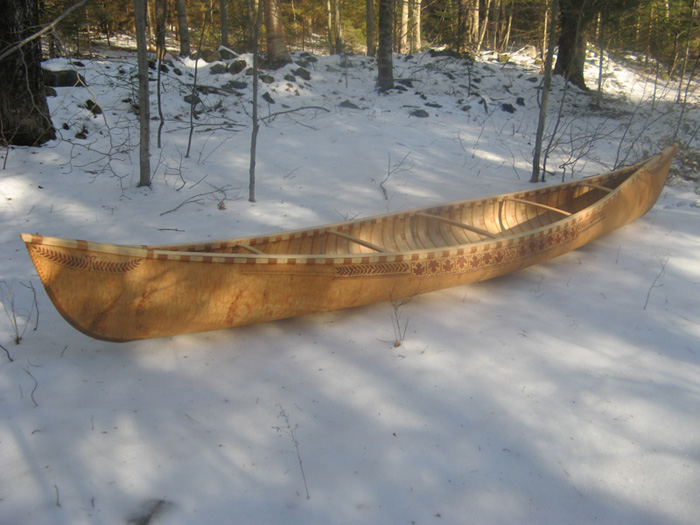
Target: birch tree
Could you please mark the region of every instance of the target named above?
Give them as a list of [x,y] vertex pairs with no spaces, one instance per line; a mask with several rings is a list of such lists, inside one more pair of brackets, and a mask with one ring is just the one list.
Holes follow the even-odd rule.
[[265,24],[267,35],[267,66],[271,69],[277,69],[292,61],[286,45],[284,27],[278,5],[277,0],[264,0],[265,14]]

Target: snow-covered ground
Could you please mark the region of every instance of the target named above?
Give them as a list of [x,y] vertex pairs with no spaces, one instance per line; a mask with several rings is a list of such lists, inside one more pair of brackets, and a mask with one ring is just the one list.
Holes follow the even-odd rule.
[[[174,64],[164,76],[162,150],[154,146],[158,121],[153,121],[153,189],[139,188],[133,58],[88,60],[76,66],[88,87],[62,88],[48,101],[61,138],[40,148],[13,148],[2,153],[0,177],[0,289],[8,317],[0,310],[0,343],[13,355],[11,363],[0,350],[0,523],[297,523],[301,524],[560,523],[693,524],[700,513],[700,211],[696,183],[673,177],[656,205],[644,218],[586,247],[544,264],[495,280],[417,297],[404,304],[383,304],[217,332],[121,344],[94,341],[71,328],[51,306],[19,237],[20,232],[130,244],[165,243],[221,238],[302,227],[436,203],[528,188],[538,108],[539,67],[524,54],[512,54],[507,64],[486,53],[474,63],[426,54],[395,57],[395,75],[407,88],[381,95],[374,91],[375,65],[364,56],[304,58],[311,79],[303,80],[296,64],[271,73],[275,80],[261,87],[274,103],[261,101],[262,124],[258,142],[257,203],[247,202],[251,84],[246,74],[211,74],[212,64],[198,63],[198,84],[220,88],[202,95],[188,158],[189,104],[194,60]],[[588,175],[643,158],[668,144],[682,115],[674,84],[653,86],[653,77],[607,61],[602,109],[590,107],[594,96],[569,88],[548,168],[550,182]],[[695,99],[683,117],[679,142],[690,140],[700,120]],[[547,132],[552,133],[564,91],[561,78],[554,78]],[[25,337],[15,346],[12,310]],[[85,105],[96,101],[104,112],[95,117]],[[589,85],[596,85],[597,66],[591,60]],[[32,311],[34,287],[39,315]]]

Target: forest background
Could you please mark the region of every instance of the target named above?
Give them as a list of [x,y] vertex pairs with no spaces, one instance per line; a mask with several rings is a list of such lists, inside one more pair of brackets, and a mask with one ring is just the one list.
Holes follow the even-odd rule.
[[[261,2],[278,16],[288,45],[292,48],[321,54],[347,52],[374,55],[376,50],[378,8],[375,0],[257,0],[250,2],[238,0],[153,0],[148,3],[147,27],[152,40],[156,29],[156,13],[162,3],[168,32],[180,43],[180,55],[188,55],[200,37],[204,48],[216,48],[220,44],[240,52],[251,51],[251,27],[247,4]],[[458,52],[477,52],[485,48],[497,51],[507,51],[527,45],[534,45],[543,57],[551,27],[553,1],[546,0],[387,0],[393,11],[393,50],[400,53],[417,52],[428,46],[446,46]],[[573,41],[576,31],[584,36],[581,40],[610,49],[635,53],[663,64],[663,75],[681,74],[697,67],[700,45],[697,0],[559,0],[561,14],[559,46],[566,40]],[[70,14],[47,35],[50,56],[68,52],[76,55],[90,54],[95,38],[103,38],[111,45],[116,35],[134,32],[133,0],[90,0]],[[69,0],[41,0],[40,7],[42,25],[52,21],[77,2]],[[264,26],[260,37],[266,37]]]
[[[149,58],[156,51],[157,6],[164,6],[168,72],[158,92],[155,60],[150,71],[152,124],[157,127],[156,92],[163,93],[164,147],[151,149],[153,186],[138,187],[137,67],[134,52],[134,2],[1,0],[0,27],[11,20],[5,6],[40,5],[29,34],[48,26],[41,43],[45,70],[68,69],[86,83],[61,87],[47,100],[57,138],[40,148],[0,145],[0,203],[0,345],[0,443],[0,523],[223,523],[235,515],[238,523],[461,523],[466,515],[478,523],[546,523],[696,524],[700,509],[700,377],[698,289],[700,285],[700,184],[672,176],[656,207],[642,219],[580,250],[504,278],[392,303],[222,331],[116,345],[87,338],[71,328],[51,306],[19,238],[20,231],[125,244],[164,244],[308,227],[448,201],[532,189],[527,177],[543,84],[545,49],[587,48],[587,91],[554,76],[546,137],[553,145],[548,182],[605,171],[679,142],[678,160],[697,148],[700,125],[697,108],[698,19],[695,2],[558,2],[562,16],[552,25],[552,2],[420,2],[420,25],[402,22],[412,3],[380,2],[393,14],[389,41],[404,54],[417,42],[424,53],[394,55],[395,90],[375,92],[378,61],[364,56],[379,41],[379,2],[276,1],[277,17],[294,64],[270,73],[275,82],[262,83],[258,202],[245,201],[253,84],[246,72],[214,74],[212,69],[252,63],[250,53],[213,62],[178,57],[189,42],[189,55],[222,54],[224,35],[235,54],[260,44],[262,60],[268,59],[269,26],[263,16],[259,39],[253,39],[247,2],[186,2],[186,40],[173,2],[148,2]],[[247,84],[231,93],[194,93],[194,84],[218,88],[233,81]],[[312,59],[307,80],[299,75],[299,61]],[[367,11],[377,30],[367,47]],[[0,61],[0,81],[16,71]],[[552,26],[562,31],[556,46],[549,45]],[[0,41],[0,55],[22,40]],[[600,76],[604,98],[595,109]],[[697,178],[698,164],[682,173]],[[76,5],[58,24],[47,26]]]
[[[589,45],[596,49],[600,62],[598,89],[600,101],[604,52],[612,50],[634,54],[647,72],[658,80],[679,79],[677,102],[681,102],[684,79],[686,99],[700,59],[697,0],[619,0],[611,3],[600,0],[378,0],[327,0],[323,2],[307,0],[190,0],[80,0],[74,3],[67,0],[9,0],[0,11],[0,64],[7,74],[0,75],[0,139],[4,144],[37,145],[56,137],[44,100],[38,59],[42,52],[51,57],[93,55],[96,46],[112,46],[116,37],[134,33],[141,53],[139,60],[140,106],[148,106],[148,73],[146,49],[150,44],[161,62],[179,43],[179,55],[203,58],[208,62],[222,58],[216,49],[224,48],[231,58],[237,53],[253,51],[255,76],[259,68],[276,69],[292,62],[289,49],[325,54],[364,54],[377,57],[377,90],[384,91],[393,87],[392,53],[417,53],[427,48],[447,49],[457,56],[477,55],[483,48],[505,52],[530,46],[534,57],[540,56],[545,74],[539,102],[541,109],[533,156],[532,182],[539,182],[543,132],[555,47],[558,55],[552,73],[562,75],[572,84],[587,91],[583,70]],[[141,185],[150,185],[148,113],[141,112]],[[254,161],[257,130],[257,97],[254,92],[250,201],[254,201]],[[35,41],[37,26],[43,26],[43,48]],[[264,51],[258,64],[260,43]]]

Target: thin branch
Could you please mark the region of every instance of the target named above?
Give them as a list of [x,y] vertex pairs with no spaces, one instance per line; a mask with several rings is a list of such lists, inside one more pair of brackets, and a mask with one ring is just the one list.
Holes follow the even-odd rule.
[[299,447],[299,443],[296,437],[295,430],[298,428],[298,424],[292,427],[289,418],[289,416],[281,404],[276,405],[280,408],[280,412],[278,416],[284,419],[285,423],[285,427],[272,427],[278,432],[286,433],[290,436],[295,448],[301,472],[307,499],[310,499],[310,496],[304,470]]
[[298,108],[281,111],[270,114],[264,117],[260,117],[260,120],[263,121],[270,119],[272,119],[277,116],[289,113],[305,110],[311,109],[316,110],[320,110],[328,112],[331,111],[326,108],[319,106],[304,106]]
[[0,54],[0,61],[1,61],[11,54],[30,42],[40,37],[44,34],[50,31],[73,11],[78,8],[86,4],[90,0],[80,0],[79,2],[70,7],[50,23],[39,31],[7,48]]
[[661,268],[658,274],[652,283],[648,291],[643,309],[646,310],[649,302],[651,293],[654,288],[664,286],[662,285],[657,285],[658,280],[662,277],[665,272],[668,262],[668,257],[662,257],[659,261]]
[[399,162],[392,167],[391,164],[391,157],[389,153],[388,156],[387,174],[383,181],[380,182],[379,185],[385,200],[388,200],[388,194],[386,189],[384,185],[394,173],[398,171],[402,167],[404,163],[411,153],[412,152],[408,152]]
[[206,20],[201,30],[197,53],[195,61],[195,66],[190,105],[190,129],[187,148],[185,157],[189,159],[194,127],[194,109],[198,99],[197,92],[197,87],[198,65],[201,53],[202,44],[206,27]]
[[1,349],[5,352],[7,357],[10,362],[13,362],[13,359],[10,354],[6,347],[4,347],[1,343],[0,345],[0,349]]
[[[174,208],[161,213],[160,212],[160,216],[176,211],[183,206],[187,204],[192,202],[196,202],[198,198],[202,197],[211,196],[216,196],[216,199],[220,205],[228,199],[226,191],[232,189],[229,185],[221,188],[216,188],[212,191],[195,195],[188,198]],[[219,193],[223,195],[223,198],[219,199],[215,194]]]
[[30,394],[30,397],[35,407],[39,406],[34,397],[34,395],[38,387],[38,383],[35,377],[29,372],[28,367],[23,369],[26,374],[33,380],[34,384],[34,386]]

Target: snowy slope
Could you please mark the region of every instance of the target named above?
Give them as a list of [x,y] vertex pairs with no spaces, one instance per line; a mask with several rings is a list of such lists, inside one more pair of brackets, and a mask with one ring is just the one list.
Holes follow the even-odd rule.
[[[61,138],[39,149],[13,148],[2,153],[4,168],[0,173],[0,282],[8,317],[0,317],[0,342],[14,357],[11,363],[0,350],[0,523],[8,523],[528,523],[695,523],[700,512],[700,206],[695,183],[673,177],[654,209],[638,221],[582,249],[542,265],[492,281],[417,297],[404,304],[382,304],[225,331],[122,344],[95,341],[73,330],[52,307],[17,234],[25,232],[117,243],[168,243],[262,233],[527,188],[537,115],[538,66],[524,54],[513,54],[507,64],[486,53],[473,62],[425,54],[395,57],[395,75],[406,88],[381,95],[374,92],[375,65],[366,57],[296,57],[311,74],[305,81],[294,64],[271,74],[275,79],[261,88],[273,102],[261,101],[257,202],[247,202],[251,83],[247,74],[211,73],[212,64],[197,63],[198,84],[215,88],[201,94],[190,156],[186,159],[193,60],[174,64],[165,75],[163,149],[152,148],[153,189],[136,188],[138,127],[133,109],[135,62],[131,57],[88,60],[77,67],[89,86],[61,89],[48,101]],[[601,110],[591,107],[592,95],[569,88],[549,165],[549,182],[589,175],[655,153],[670,141],[681,115],[674,84],[653,86],[653,78],[617,62],[608,61]],[[555,77],[547,132],[551,135],[564,92],[563,81]],[[679,139],[687,142],[700,121],[696,105],[690,105]],[[12,301],[20,329],[27,324],[21,345],[13,344]],[[97,101],[104,113],[93,116],[85,101]],[[591,63],[589,85],[595,85],[596,64]],[[33,293],[40,313],[31,313]]]

